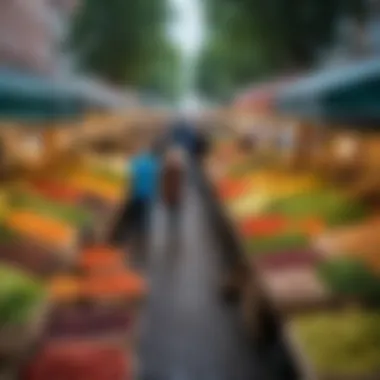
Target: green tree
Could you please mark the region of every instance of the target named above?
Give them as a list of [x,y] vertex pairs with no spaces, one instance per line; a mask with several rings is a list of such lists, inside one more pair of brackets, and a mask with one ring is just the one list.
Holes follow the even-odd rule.
[[206,4],[210,33],[209,40],[201,58],[200,71],[198,80],[200,88],[208,94],[218,95],[220,91],[232,91],[250,81],[265,77],[274,73],[286,72],[305,68],[315,63],[322,51],[329,47],[334,36],[335,26],[339,19],[344,15],[354,15],[362,17],[366,0],[211,0],[207,0]]
[[149,80],[153,84],[161,81],[163,66],[162,62],[170,62],[174,65],[174,54],[166,38],[166,22],[169,15],[167,7],[166,0],[138,0],[134,1],[120,0],[84,0],[74,19],[71,37],[71,42],[79,67],[100,77],[114,84],[127,84],[131,86],[148,85]]

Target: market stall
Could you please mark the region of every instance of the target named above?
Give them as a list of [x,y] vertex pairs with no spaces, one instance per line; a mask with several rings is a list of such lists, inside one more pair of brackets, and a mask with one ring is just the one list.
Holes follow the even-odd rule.
[[[20,77],[14,73],[12,81],[0,82],[0,93],[8,100],[12,98],[13,109],[1,110],[2,124],[0,134],[4,145],[2,165],[6,169],[1,179],[0,254],[0,307],[1,311],[0,350],[2,374],[25,379],[52,379],[62,375],[63,369],[67,370],[66,377],[78,376],[78,368],[82,368],[81,376],[95,378],[132,378],[134,369],[134,342],[140,301],[144,298],[146,291],[144,279],[130,267],[127,254],[110,246],[109,235],[128,194],[128,158],[123,150],[100,155],[93,149],[82,149],[87,137],[83,133],[80,100],[75,92],[60,84],[25,74]],[[69,110],[61,106],[69,103],[75,106]],[[95,365],[99,365],[102,369],[95,372]],[[51,109],[51,103],[55,105],[56,114]],[[51,110],[48,115],[45,106]],[[70,366],[75,361],[76,367]],[[119,124],[123,119],[119,116]]]
[[[376,116],[370,104],[375,103],[377,81],[374,77],[378,64],[372,63],[372,69],[357,76],[357,69],[351,68],[351,79],[347,80],[348,71],[339,76],[340,81],[329,75],[330,84],[320,84],[315,78],[312,92],[297,94],[297,104],[319,104],[318,112],[325,113],[325,119],[313,118],[315,107],[306,107],[297,115],[297,108],[292,108],[291,116],[317,127],[329,130],[315,146],[318,136],[309,134],[307,147],[316,146],[316,151],[301,171],[279,165],[267,165],[239,152],[237,141],[219,142],[210,158],[209,172],[226,213],[232,221],[245,247],[246,259],[251,269],[251,276],[244,288],[244,301],[242,306],[246,322],[250,324],[254,321],[258,284],[274,309],[285,323],[284,327],[289,343],[305,370],[305,375],[322,379],[375,379],[379,377],[380,349],[378,334],[380,283],[376,250],[380,227],[377,208],[373,205],[378,189],[376,178],[378,163],[375,147],[379,138],[376,132],[366,136],[357,128],[335,128],[336,118],[328,119],[329,112],[335,107],[334,115],[345,116],[352,98],[371,88],[373,97],[351,111],[359,115]],[[324,163],[324,168],[316,165],[318,158]],[[365,197],[372,189],[372,198]],[[357,126],[366,124],[363,119]]]

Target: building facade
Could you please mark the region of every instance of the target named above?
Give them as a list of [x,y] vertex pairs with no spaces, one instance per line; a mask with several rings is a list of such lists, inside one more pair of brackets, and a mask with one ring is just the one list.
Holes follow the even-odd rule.
[[0,0],[0,66],[8,66],[45,73],[50,73],[59,70],[62,57],[60,53],[61,45],[65,37],[66,27],[72,13],[77,5],[77,0]]

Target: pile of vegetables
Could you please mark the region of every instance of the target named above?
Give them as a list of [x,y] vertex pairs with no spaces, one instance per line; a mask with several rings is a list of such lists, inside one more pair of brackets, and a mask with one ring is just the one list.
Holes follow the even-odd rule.
[[122,299],[134,301],[142,298],[146,292],[146,286],[145,282],[141,276],[125,268],[123,256],[121,252],[112,249],[106,246],[93,246],[83,251],[79,263],[80,274],[72,276],[57,276],[52,279],[50,283],[50,290],[52,298],[58,302],[74,302],[78,300],[91,300],[96,301]]
[[32,363],[25,371],[22,379],[29,380],[65,380],[69,379],[74,380],[131,380],[131,366],[125,353],[122,348],[110,346],[93,342],[85,342],[73,341],[65,343],[55,343],[47,344]]
[[43,285],[33,278],[22,272],[10,266],[1,265],[0,268],[0,327],[4,327],[15,324],[18,325],[27,323],[33,315],[37,308],[45,300],[46,294]]
[[380,374],[380,313],[355,310],[349,310],[340,312],[323,312],[295,318],[291,323],[295,335],[306,355],[311,360],[311,364],[316,368],[319,375],[341,376],[349,378],[356,376],[361,378],[367,375]]
[[65,223],[55,219],[40,215],[31,211],[15,211],[9,215],[6,221],[6,226],[20,235],[31,239],[51,247],[66,249],[74,246],[78,236],[78,231],[73,227]]
[[344,258],[340,258],[338,259],[325,261],[319,265],[319,273],[320,277],[329,288],[333,292],[338,295],[346,297],[352,297],[376,303],[380,306],[380,276],[374,274],[368,266],[358,259]]
[[270,206],[267,211],[289,216],[293,218],[301,218],[309,216],[318,217],[325,221],[327,225],[332,226],[347,224],[363,220],[369,213],[362,204],[346,197],[334,191],[326,190],[320,190],[320,191],[305,193],[279,200]]
[[33,212],[43,216],[49,217],[69,224],[75,227],[79,228],[83,226],[89,225],[91,221],[91,217],[90,213],[83,209],[78,205],[73,205],[62,203],[37,195],[25,191],[21,191],[14,194],[12,200],[12,208],[15,210],[21,210]]
[[133,317],[123,308],[88,307],[87,305],[80,305],[73,307],[56,308],[52,313],[50,321],[47,327],[47,335],[52,338],[89,337],[87,338],[100,337],[115,334],[119,334],[122,340],[125,338],[126,334],[130,332],[133,324]]
[[79,203],[83,195],[82,193],[65,185],[64,181],[60,182],[51,180],[36,180],[29,183],[31,190],[35,192],[42,197],[64,203],[73,204]]
[[108,272],[113,273],[122,271],[124,268],[124,254],[117,250],[110,247],[104,246],[92,246],[82,251],[79,264],[80,268],[89,273],[103,273]]

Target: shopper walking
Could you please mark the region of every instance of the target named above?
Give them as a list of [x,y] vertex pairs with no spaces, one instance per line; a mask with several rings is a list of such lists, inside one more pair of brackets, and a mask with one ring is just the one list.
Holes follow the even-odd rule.
[[164,160],[161,178],[161,195],[168,214],[169,222],[169,235],[174,238],[180,234],[178,228],[180,224],[180,211],[182,203],[185,171],[185,159],[183,150],[181,148],[175,147],[169,150],[166,155]]
[[143,243],[145,239],[147,232],[149,215],[158,190],[158,179],[160,167],[160,161],[156,151],[145,143],[131,161],[130,168],[130,193],[129,200],[123,213],[115,239],[117,243],[124,239],[123,233],[129,237],[134,235],[138,240],[139,251],[146,248]]

